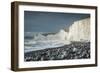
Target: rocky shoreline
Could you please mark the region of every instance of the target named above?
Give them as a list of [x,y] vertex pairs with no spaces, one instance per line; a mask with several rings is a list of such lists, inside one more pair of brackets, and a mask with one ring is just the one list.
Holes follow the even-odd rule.
[[71,44],[60,47],[54,48],[48,48],[43,50],[39,50],[30,52],[24,53],[24,60],[25,62],[34,61],[41,61],[56,60],[64,60],[79,59],[89,59],[90,57],[90,42],[72,42]]

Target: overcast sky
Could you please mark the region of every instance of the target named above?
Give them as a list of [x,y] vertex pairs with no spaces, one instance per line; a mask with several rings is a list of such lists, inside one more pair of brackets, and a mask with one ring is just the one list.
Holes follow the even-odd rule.
[[24,11],[24,31],[27,32],[56,32],[60,30],[61,29],[68,27],[72,24],[73,24],[74,20],[75,21],[89,17],[91,16],[88,14],[77,14],[67,13],[63,13],[49,12],[40,12],[28,11]]

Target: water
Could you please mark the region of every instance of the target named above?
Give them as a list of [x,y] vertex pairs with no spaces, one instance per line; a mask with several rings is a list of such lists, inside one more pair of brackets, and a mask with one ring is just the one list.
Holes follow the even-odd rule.
[[74,22],[69,28],[69,32],[67,32],[63,29],[59,29],[61,30],[57,32],[54,34],[55,33],[51,34],[53,33],[48,34],[50,33],[40,32],[25,32],[24,37],[24,44],[25,52],[36,51],[36,50],[40,50],[48,48],[52,48],[64,46],[64,45],[72,43],[70,42],[73,41],[79,41],[83,42],[82,41],[86,42],[88,41],[89,43],[90,39],[90,18],[88,18],[78,21]]
[[[25,52],[36,51],[36,50],[40,50],[48,48],[52,48],[64,46],[65,45],[69,43],[65,40],[62,40],[62,37],[56,36],[58,35],[54,36],[56,35],[52,36],[54,35],[51,36],[51,33],[50,36],[45,36],[39,33],[36,35],[36,33],[32,36],[28,36],[24,38],[26,38],[24,42],[24,44]],[[32,34],[33,34],[33,33],[32,32]]]

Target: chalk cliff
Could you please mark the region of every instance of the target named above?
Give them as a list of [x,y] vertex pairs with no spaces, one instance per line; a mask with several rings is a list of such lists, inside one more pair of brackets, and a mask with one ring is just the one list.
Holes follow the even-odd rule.
[[68,40],[71,41],[89,41],[90,39],[90,18],[85,18],[87,19],[84,19],[77,21],[72,24],[72,27],[71,25],[69,29]]

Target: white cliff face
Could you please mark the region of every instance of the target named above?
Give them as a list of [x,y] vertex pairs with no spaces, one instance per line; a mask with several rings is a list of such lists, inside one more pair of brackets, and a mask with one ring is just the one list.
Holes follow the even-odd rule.
[[69,31],[68,40],[71,41],[89,41],[90,39],[90,18],[87,18],[85,19],[74,22],[75,23],[71,25],[73,26],[70,26]]

